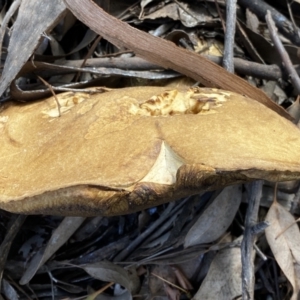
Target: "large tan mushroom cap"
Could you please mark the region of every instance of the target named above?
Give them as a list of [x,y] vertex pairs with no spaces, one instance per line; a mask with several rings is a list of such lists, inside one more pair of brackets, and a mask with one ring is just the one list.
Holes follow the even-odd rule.
[[296,126],[276,113],[257,102],[234,93],[212,89],[168,90],[162,87],[134,87],[89,95],[82,93],[65,93],[57,96],[61,106],[61,117],[54,98],[27,104],[10,103],[3,106],[0,115],[0,208],[19,213],[42,213],[68,215],[114,215],[127,213],[207,190],[238,182],[259,178],[274,181],[290,180],[300,177],[300,131]]

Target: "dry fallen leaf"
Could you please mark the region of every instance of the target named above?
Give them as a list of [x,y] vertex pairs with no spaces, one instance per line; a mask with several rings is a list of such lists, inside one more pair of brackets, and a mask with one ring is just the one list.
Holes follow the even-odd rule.
[[294,119],[295,119],[296,123],[298,123],[300,119],[300,104],[299,100],[300,100],[299,96],[298,96],[295,102],[287,108],[287,110]]
[[134,87],[93,94],[83,93],[65,93],[57,96],[60,106],[61,117],[54,97],[42,101],[26,104],[7,103],[2,108],[0,115],[0,179],[0,208],[14,212],[27,213],[42,213],[68,215],[115,215],[129,213],[203,191],[219,188],[227,185],[259,178],[274,181],[292,180],[300,177],[300,131],[296,126],[263,105],[253,100],[231,92],[214,89],[167,90],[162,87]]
[[194,4],[195,5],[183,3],[179,3],[173,2],[175,3],[170,3],[158,8],[157,10],[149,14],[145,15],[140,19],[149,19],[154,20],[160,18],[169,18],[173,20],[179,20],[184,26],[189,27],[193,27],[203,23],[211,25],[215,25],[216,21],[206,7],[204,7]]
[[242,197],[241,186],[237,185],[233,185],[235,186],[226,187],[203,212],[200,216],[196,222],[190,229],[185,237],[184,246],[187,247],[192,246],[198,244],[203,244],[210,243],[216,240],[223,235],[232,222],[239,207]]
[[2,288],[2,292],[7,299],[14,300],[18,300],[19,298],[19,296],[15,287],[8,281],[4,279],[2,281],[3,286]]
[[242,281],[241,277],[242,265],[240,257],[241,257],[241,251],[239,247],[234,247],[232,248],[223,249],[218,252],[216,256],[213,260],[210,266],[208,273],[205,278],[199,289],[192,299],[197,300],[201,300],[220,299],[218,300],[237,299],[242,293]]
[[276,201],[274,201],[268,212],[266,219],[270,224],[265,231],[267,240],[278,264],[285,275],[293,287],[293,295],[291,299],[294,300],[299,299],[300,291],[300,235],[299,228],[293,216]]
[[66,12],[66,7],[63,1],[57,0],[50,1],[44,0],[28,0],[26,1],[22,1],[19,9],[17,18],[13,26],[13,30],[8,49],[8,52],[1,78],[0,87],[0,95],[4,94],[3,93],[15,77],[25,63],[33,53],[43,35],[58,22],[59,18]]
[[46,245],[38,251],[31,261],[27,267],[25,272],[20,280],[20,284],[26,284],[30,281],[37,271],[51,256],[55,254],[58,249],[69,240],[70,236],[77,230],[80,225],[84,222],[85,218],[81,217],[66,217],[61,223],[56,230],[54,230],[50,239]]
[[166,294],[168,299],[179,299],[180,295],[180,290],[176,288],[178,285],[175,274],[171,267],[167,265],[161,266],[163,265],[154,265],[151,269],[148,279],[149,285],[149,293],[150,299],[161,298]]
[[104,281],[117,283],[126,288],[127,290],[124,299],[132,299],[131,294],[136,293],[139,289],[140,282],[138,277],[134,269],[126,270],[119,266],[107,261],[100,262],[91,264],[87,264],[80,266],[83,269],[91,276],[96,279]]

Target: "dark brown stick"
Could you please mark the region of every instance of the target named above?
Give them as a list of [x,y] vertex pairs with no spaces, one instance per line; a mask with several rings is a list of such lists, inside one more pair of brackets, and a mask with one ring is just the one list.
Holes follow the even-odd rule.
[[257,88],[251,86],[248,82],[237,76],[228,72],[222,68],[197,54],[178,47],[171,42],[152,36],[149,34],[136,29],[104,12],[100,7],[90,0],[64,0],[67,6],[76,17],[100,35],[118,47],[126,47],[132,50],[139,56],[156,64],[168,69],[172,69],[196,80],[209,87],[216,87],[236,92],[254,99],[262,103],[275,111],[281,115],[291,120],[291,117],[280,107],[270,100],[266,94]]

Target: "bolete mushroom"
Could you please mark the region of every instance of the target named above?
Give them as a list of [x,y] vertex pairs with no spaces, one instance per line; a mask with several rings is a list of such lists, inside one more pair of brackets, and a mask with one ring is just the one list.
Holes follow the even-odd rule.
[[30,214],[39,213],[88,216],[97,215],[114,215],[125,214],[207,190],[215,189],[227,185],[259,178],[274,181],[292,180],[300,177],[300,131],[295,125],[258,102],[235,93],[221,90],[193,88],[188,90],[167,89],[163,87],[133,87],[92,94],[68,92],[57,96],[60,107],[54,97],[42,101],[24,104],[8,103],[2,106],[0,114],[0,208],[13,212]]

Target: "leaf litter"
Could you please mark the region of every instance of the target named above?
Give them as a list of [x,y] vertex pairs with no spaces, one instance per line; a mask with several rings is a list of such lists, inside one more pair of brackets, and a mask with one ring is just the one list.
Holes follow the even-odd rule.
[[[241,295],[241,269],[239,237],[242,233],[243,214],[245,209],[245,189],[238,186],[224,189],[231,190],[231,197],[208,193],[188,198],[183,206],[179,202],[169,210],[169,216],[164,215],[167,205],[144,211],[149,217],[139,224],[139,213],[119,217],[103,218],[96,220],[80,218],[60,221],[51,216],[39,218],[30,215],[22,226],[24,220],[17,220],[6,212],[1,212],[0,240],[6,243],[1,246],[2,261],[1,270],[3,275],[2,294],[8,299],[27,298],[32,297],[62,299],[68,297],[72,299],[85,295],[93,296],[110,282],[106,293],[126,299],[131,299],[133,295],[141,295],[145,298],[156,295],[177,299],[188,295],[176,286],[189,291],[197,299],[230,299]],[[137,73],[131,63],[132,53],[117,54],[119,50],[103,40],[99,43],[93,56],[88,58],[86,69],[78,69],[85,61],[86,48],[97,36],[90,30],[80,35],[71,28],[77,26],[73,19],[66,30],[59,31],[67,20],[64,15],[65,6],[63,1],[22,1],[18,12],[6,23],[12,28],[3,28],[2,58],[4,62],[0,87],[3,100],[10,98],[9,87],[19,72],[18,87],[26,87],[26,94],[28,100],[34,99],[34,89],[46,90],[38,81],[33,71],[35,62],[37,67],[36,74],[42,74],[56,85],[58,79],[65,83],[71,82],[79,70],[84,82],[84,73],[90,72],[91,85],[98,84],[111,87],[119,86],[157,84],[166,85],[174,75],[166,77],[166,71],[162,67],[146,64],[143,73]],[[294,216],[277,202],[273,202],[266,216],[270,225],[266,230],[267,246],[262,247],[264,252],[271,256],[270,247],[275,259],[264,263],[256,256],[255,265],[261,269],[257,273],[257,287],[256,296],[275,293],[278,300],[289,294],[295,300],[299,292],[299,230]],[[191,36],[197,36],[200,42],[218,37],[217,46],[222,35],[219,16],[214,3],[208,0],[206,9],[190,6],[187,1],[141,1],[136,6],[133,1],[129,1],[123,19],[136,27],[153,30],[167,22],[173,22],[165,34],[180,29],[187,35],[174,41],[182,47],[196,48],[199,43],[192,40]],[[256,51],[266,62],[280,64],[281,60],[268,38],[267,30],[262,21],[247,12],[246,21],[242,26]],[[290,110],[295,120],[299,120],[299,106],[287,76],[283,76],[282,81],[275,84],[288,95],[274,100],[286,107],[294,102]],[[293,214],[300,215],[299,204],[290,204],[295,198],[300,185],[296,181],[291,189],[282,187],[279,201],[287,208],[294,207]],[[270,207],[270,201],[266,202],[263,195],[271,195],[269,183],[265,183],[260,212],[264,219],[265,207]],[[285,47],[293,62],[297,62],[297,48],[285,38]],[[254,53],[237,47],[236,54],[250,61],[255,58]],[[40,40],[47,40],[49,36],[56,41],[50,41],[49,46],[34,55]],[[61,71],[62,67],[76,63],[78,68],[66,70],[73,76],[66,77]],[[126,252],[127,258],[117,259],[121,252],[134,240],[138,242]],[[272,264],[278,264],[284,276],[278,277],[272,273]],[[162,220],[142,239],[137,238],[163,216]],[[102,67],[106,59],[113,63],[117,70]],[[160,274],[170,282],[152,278],[151,272]],[[30,71],[21,73],[26,64],[34,66]],[[7,7],[1,7],[2,13],[9,12],[9,0]],[[93,73],[93,69],[100,66],[102,73]],[[113,15],[119,15],[111,10],[106,3],[105,8]],[[236,45],[245,47],[246,38]],[[185,282],[192,282],[192,290],[186,286]],[[265,83],[254,80],[256,85],[265,85]],[[263,235],[258,239],[263,245]],[[39,69],[39,62],[43,63],[43,68]],[[297,7],[298,2],[294,2],[292,7]],[[219,4],[224,13],[224,4]],[[126,61],[126,68],[120,66]],[[30,223],[41,229],[36,230]],[[244,202],[239,206],[241,197]],[[29,286],[19,285],[26,282]],[[178,269],[182,278],[177,275]],[[179,81],[171,84],[179,85]],[[23,26],[27,22],[29,27]]]
[[300,291],[300,246],[300,231],[293,215],[283,208],[275,199],[267,214],[266,219],[271,225],[266,230],[266,238],[274,256],[281,269],[293,287],[293,294],[291,299],[298,299]]

